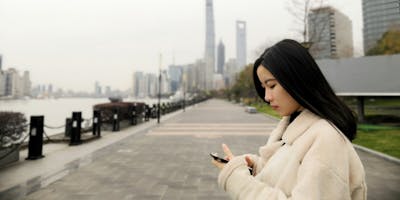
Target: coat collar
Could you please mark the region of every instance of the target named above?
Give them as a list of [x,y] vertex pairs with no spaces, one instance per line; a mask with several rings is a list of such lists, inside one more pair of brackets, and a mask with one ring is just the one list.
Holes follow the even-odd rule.
[[271,137],[268,143],[272,143],[280,140],[281,139],[287,144],[291,144],[309,128],[312,124],[321,119],[321,118],[310,111],[306,109],[305,109],[296,117],[294,121],[289,124],[289,122],[290,116],[283,117],[281,121],[279,123],[276,129],[272,132]]

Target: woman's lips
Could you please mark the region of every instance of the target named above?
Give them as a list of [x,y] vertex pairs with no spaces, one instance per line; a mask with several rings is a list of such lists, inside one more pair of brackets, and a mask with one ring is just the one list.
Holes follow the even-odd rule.
[[272,109],[276,110],[280,107],[278,106],[273,105],[272,107],[271,105]]

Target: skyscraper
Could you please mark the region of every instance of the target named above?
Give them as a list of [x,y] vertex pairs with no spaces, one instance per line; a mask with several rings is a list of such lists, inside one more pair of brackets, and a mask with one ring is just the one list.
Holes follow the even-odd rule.
[[206,64],[205,71],[205,82],[206,90],[211,90],[213,85],[213,77],[215,65],[215,31],[214,26],[213,5],[213,1],[211,0],[206,0],[206,31],[205,52],[205,57],[204,59]]
[[377,42],[382,36],[386,31],[388,31],[391,26],[400,26],[400,0],[362,0],[363,24],[364,53],[366,52],[375,46]]
[[132,93],[133,97],[139,97],[140,93],[144,90],[141,89],[142,86],[141,86],[143,82],[144,76],[143,72],[139,71],[137,71],[133,73],[132,80]]
[[244,67],[247,63],[246,59],[247,55],[246,50],[247,47],[246,42],[246,22],[244,21],[236,21],[236,57],[238,68],[240,69],[244,68]]
[[225,61],[225,47],[223,43],[222,44],[222,40],[221,39],[218,45],[217,56],[217,73],[222,74],[224,73],[223,69]]
[[344,58],[353,56],[353,44],[352,23],[350,19],[345,15],[337,10],[331,7],[324,7],[312,10],[308,17],[309,24],[309,38],[308,38],[312,45],[309,51],[315,59],[332,58]]
[[182,82],[182,78],[183,68],[182,66],[175,65],[171,65],[169,66],[168,67],[168,73],[170,78],[170,82],[171,92],[176,92],[180,86]]

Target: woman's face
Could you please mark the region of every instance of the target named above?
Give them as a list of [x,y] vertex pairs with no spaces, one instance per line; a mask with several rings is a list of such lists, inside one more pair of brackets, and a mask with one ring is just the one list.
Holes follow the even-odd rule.
[[265,90],[265,95],[264,99],[269,102],[271,107],[281,116],[290,116],[293,112],[302,110],[303,108],[296,100],[292,98],[290,94],[286,92],[286,91],[279,83],[275,78],[264,66],[260,65],[257,69],[257,75],[262,85]]

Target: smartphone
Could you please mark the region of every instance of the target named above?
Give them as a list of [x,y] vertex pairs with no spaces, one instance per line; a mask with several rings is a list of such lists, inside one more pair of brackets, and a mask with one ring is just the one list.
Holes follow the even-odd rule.
[[210,156],[215,160],[222,163],[228,163],[229,161],[220,157],[219,157],[217,153],[210,153]]

